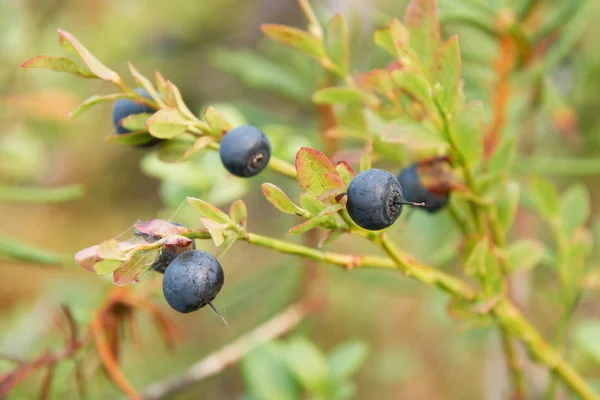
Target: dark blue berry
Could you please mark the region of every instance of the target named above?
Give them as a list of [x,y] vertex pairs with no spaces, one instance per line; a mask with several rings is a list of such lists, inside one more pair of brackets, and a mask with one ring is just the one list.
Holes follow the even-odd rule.
[[[118,99],[114,104],[112,112],[112,119],[113,125],[117,134],[123,134],[132,132],[119,124],[121,120],[131,115],[145,113],[153,113],[158,110],[144,104],[137,103],[130,99]],[[140,95],[150,100],[154,100],[146,90],[139,88],[133,90]],[[139,146],[140,147],[146,147],[151,146],[161,141],[156,138],[149,142]]]
[[219,262],[211,255],[205,252],[198,250],[188,250],[177,257],[170,263],[165,272],[163,280],[163,293],[168,304],[175,310],[182,313],[187,313],[195,311],[207,305],[214,299],[221,289],[224,283],[224,272]]
[[268,139],[264,133],[259,129],[253,126],[248,125],[244,125],[229,130],[222,138],[219,152],[222,163],[229,172],[239,177],[251,177],[256,175],[262,171],[267,165],[269,161],[271,153],[271,147]]
[[371,169],[362,172],[355,176],[350,183],[347,190],[347,203],[346,208],[353,221],[359,226],[368,230],[379,230],[384,229],[392,225],[402,213],[403,191],[396,177],[388,172],[380,169]]
[[425,203],[423,209],[430,213],[435,213],[442,209],[449,202],[449,194],[441,195],[433,193],[425,188],[422,183],[419,174],[418,169],[416,165],[413,165],[401,171],[398,177],[401,187],[403,188],[404,196],[407,201]]

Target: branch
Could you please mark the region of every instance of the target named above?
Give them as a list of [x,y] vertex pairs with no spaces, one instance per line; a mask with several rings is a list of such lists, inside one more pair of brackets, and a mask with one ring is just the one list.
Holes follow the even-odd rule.
[[174,394],[207,378],[217,374],[229,366],[234,365],[250,351],[257,346],[280,336],[292,330],[308,315],[316,311],[320,304],[308,300],[304,300],[290,306],[282,312],[258,327],[217,351],[211,354],[192,365],[189,369],[182,373],[152,384],[143,391],[143,400],[158,400]]

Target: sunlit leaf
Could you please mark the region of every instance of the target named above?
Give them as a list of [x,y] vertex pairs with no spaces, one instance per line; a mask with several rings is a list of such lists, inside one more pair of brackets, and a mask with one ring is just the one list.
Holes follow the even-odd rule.
[[326,58],[325,50],[322,41],[317,37],[307,32],[295,28],[282,25],[272,24],[264,24],[260,26],[264,34],[279,42],[313,57],[319,60]]
[[224,233],[228,226],[227,224],[220,223],[212,219],[208,218],[200,218],[200,220],[205,227],[210,232],[212,240],[217,247],[222,245],[224,241]]
[[119,125],[131,131],[144,131],[146,128],[146,121],[154,114],[146,113],[141,113],[139,114],[132,114],[124,118],[119,121]]
[[108,101],[112,101],[123,98],[129,98],[131,99],[136,97],[136,94],[116,93],[117,94],[101,95],[94,95],[85,100],[82,104],[79,105],[77,109],[73,110],[69,115],[70,118],[74,117],[82,113],[91,107],[99,103]]
[[188,158],[204,149],[208,146],[213,142],[213,138],[209,136],[200,136],[194,143],[184,154],[181,159],[181,161],[188,159]]
[[335,166],[338,173],[344,184],[345,185],[349,185],[350,182],[355,175],[354,171],[353,170],[348,163],[344,161],[339,161]]
[[399,55],[396,42],[409,43],[409,33],[406,28],[398,19],[394,18],[386,27],[376,30],[374,39],[375,43],[382,47],[392,55],[397,56]]
[[244,202],[238,199],[231,204],[230,211],[230,216],[235,224],[241,226],[245,231],[247,222],[247,208]]
[[204,113],[204,118],[214,135],[219,137],[222,136],[230,130],[233,126],[213,107],[208,107]]

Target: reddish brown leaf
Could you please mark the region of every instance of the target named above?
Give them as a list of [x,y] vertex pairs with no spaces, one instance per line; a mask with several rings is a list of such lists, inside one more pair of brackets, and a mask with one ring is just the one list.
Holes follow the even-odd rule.
[[306,147],[302,147],[298,152],[296,158],[297,179],[303,191],[313,195],[318,196],[330,190],[345,186],[332,162],[320,151]]

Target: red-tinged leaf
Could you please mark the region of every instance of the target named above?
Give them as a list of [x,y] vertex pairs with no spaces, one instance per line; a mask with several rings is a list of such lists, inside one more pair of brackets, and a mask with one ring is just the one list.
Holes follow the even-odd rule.
[[353,170],[349,164],[345,161],[340,161],[335,166],[338,173],[344,184],[348,186],[355,174]]
[[436,51],[440,43],[440,27],[439,23],[437,2],[434,0],[412,0],[407,9],[404,20],[410,34],[410,47],[415,50],[427,69],[432,65]]
[[439,99],[443,109],[450,114],[453,111],[456,98],[459,90],[461,70],[461,61],[459,47],[457,37],[454,36],[449,39],[437,50],[431,73],[433,84],[440,83],[442,87],[441,93],[439,93]]
[[207,218],[199,218],[202,223],[210,233],[215,246],[221,246],[224,241],[224,233],[227,228],[228,224],[221,224],[214,220]]
[[96,76],[88,70],[82,69],[75,64],[75,63],[68,59],[60,57],[48,56],[38,56],[25,61],[21,66],[21,68],[40,68],[49,69],[58,72],[65,72],[85,78],[96,78]]
[[397,56],[399,55],[397,47],[395,44],[396,42],[409,43],[409,33],[407,29],[398,19],[394,18],[386,27],[376,30],[374,39],[375,43],[387,51],[393,56]]
[[346,231],[342,230],[329,230],[323,237],[319,243],[318,246],[320,249],[330,244],[342,235]]
[[324,216],[320,216],[312,218],[298,225],[293,227],[286,232],[286,235],[295,235],[304,233],[318,227],[326,226],[332,222],[335,223],[335,221],[331,215],[326,215]]
[[337,14],[331,20],[328,26],[327,31],[326,43],[329,56],[339,71],[340,75],[345,77],[348,73],[350,60],[348,30],[345,20],[341,14]]
[[164,103],[156,90],[150,80],[140,73],[131,62],[127,62],[132,75],[138,84],[148,92],[154,101],[162,107],[164,106]]
[[143,220],[137,221],[134,226],[136,230],[144,234],[152,236],[156,236],[179,235],[183,233],[188,233],[192,231],[186,227],[177,225],[176,225],[166,221],[158,219],[151,220]]
[[407,44],[399,41],[394,43],[398,53],[399,61],[404,68],[405,69],[411,69],[416,71],[420,73],[428,72],[428,69],[424,72],[422,57],[411,47]]
[[318,196],[316,198],[320,201],[324,201],[331,197],[335,197],[345,190],[345,186],[341,186],[330,190],[325,192]]
[[64,48],[75,51],[92,73],[102,80],[108,81],[120,86],[122,83],[121,79],[118,74],[105,66],[91,53],[71,34],[65,31],[59,29],[58,31],[60,39],[60,43]]
[[371,169],[372,164],[373,152],[373,147],[372,140],[370,140],[366,142],[363,153],[361,157],[360,164],[360,171],[367,171],[365,170]]
[[318,196],[330,190],[345,186],[332,162],[320,151],[306,147],[302,147],[298,152],[296,158],[297,179],[304,192]]
[[209,136],[201,136],[194,142],[193,146],[186,151],[180,160],[181,161],[187,160],[188,158],[204,149],[205,148],[210,144],[213,142],[213,138]]
[[143,131],[145,132],[133,132],[125,134],[117,134],[111,135],[105,138],[106,141],[118,144],[137,145],[141,145],[149,143],[157,139],[148,133],[149,132]]
[[233,223],[230,217],[224,212],[212,205],[202,200],[190,197],[187,197],[187,200],[190,205],[200,213],[203,218],[211,219],[221,224],[229,224]]
[[276,208],[283,212],[294,215],[303,216],[307,215],[307,211],[301,208],[291,201],[287,196],[281,189],[274,185],[270,183],[265,183],[261,185],[263,193],[268,201]]
[[367,90],[374,91],[380,93],[384,95],[393,95],[394,85],[391,75],[390,71],[386,69],[375,69],[363,74],[360,78],[360,85]]
[[213,107],[208,107],[204,113],[204,119],[207,123],[210,128],[213,135],[220,137],[224,135],[228,130],[232,129],[232,125]]
[[185,132],[191,124],[183,117],[177,109],[171,108],[163,108],[158,111],[149,119],[146,124],[148,131],[152,136],[162,139],[171,139]]
[[113,94],[105,95],[95,95],[90,97],[80,104],[77,109],[73,110],[69,115],[70,118],[74,117],[82,113],[91,107],[101,102],[113,101],[118,99],[125,98],[134,98],[135,96],[134,94],[118,93]]
[[139,114],[132,114],[120,120],[119,120],[118,124],[123,127],[131,131],[143,131],[146,129],[146,125],[147,121],[153,114],[149,113],[141,113]]
[[237,200],[233,202],[230,208],[230,217],[236,224],[240,226],[245,230],[247,222],[247,208],[245,204],[242,200]]
[[325,50],[321,39],[305,31],[299,30],[299,29],[277,24],[262,24],[261,28],[264,34],[277,41],[311,56],[319,60],[326,58]]
[[129,259],[113,272],[113,282],[115,285],[122,286],[137,282],[139,276],[148,271],[159,256],[160,252],[160,248],[154,248],[150,249],[141,249],[131,252]]

